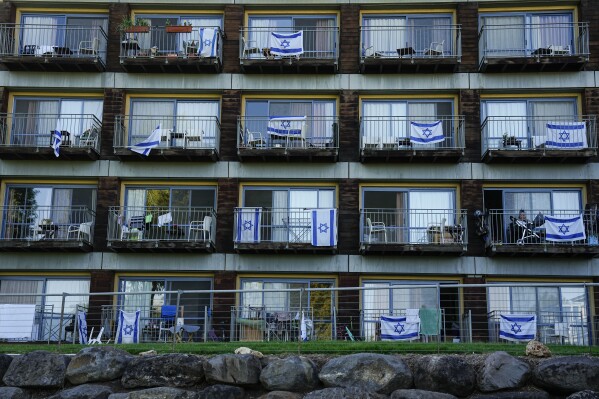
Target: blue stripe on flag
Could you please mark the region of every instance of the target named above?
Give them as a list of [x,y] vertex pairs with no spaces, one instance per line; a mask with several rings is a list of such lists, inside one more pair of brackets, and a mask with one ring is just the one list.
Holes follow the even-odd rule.
[[504,337],[509,338],[521,340],[531,340],[535,338],[535,336],[534,334],[530,335],[518,335],[500,331],[500,337]]
[[136,314],[135,318],[134,327],[134,334],[133,341],[134,343],[138,343],[138,332],[140,316],[140,312],[139,310],[134,314]]
[[577,233],[568,235],[550,234],[546,234],[546,239],[549,238],[561,240],[569,240],[580,239],[584,239],[585,237],[584,233],[581,232]]
[[422,143],[429,143],[430,141],[437,140],[444,140],[445,137],[442,135],[438,136],[434,136],[427,139],[421,139],[417,137],[413,136],[410,137],[410,140],[415,142]]
[[572,223],[580,220],[580,216],[577,216],[569,219],[557,218],[549,216],[544,216],[545,220],[554,223]]
[[122,343],[122,327],[124,319],[124,315],[122,311],[121,311],[119,315],[119,323],[116,325],[120,326],[117,337],[117,343]]
[[530,322],[534,320],[535,318],[534,316],[530,317],[514,317],[510,316],[510,317],[507,316],[501,315],[501,319],[502,318],[509,321],[516,322]]
[[547,123],[547,128],[553,129],[557,129],[562,130],[560,129],[567,130],[580,130],[585,128],[585,123],[573,125],[560,125]]
[[333,247],[334,245],[334,237],[335,233],[334,228],[335,210],[331,208],[330,213],[330,227],[329,231],[330,239],[330,246]]
[[242,218],[242,214],[243,210],[241,209],[238,210],[237,219],[237,234],[236,241],[239,242],[241,241],[241,230]]
[[296,54],[303,51],[303,49],[301,48],[291,48],[285,49],[273,47],[271,48],[271,52],[275,51],[280,53],[291,54]]
[[288,129],[290,130],[284,129],[278,129],[270,127],[268,127],[267,130],[269,132],[286,135],[291,135],[296,134],[294,135],[299,135],[301,134],[301,130],[299,129]]
[[300,32],[296,32],[291,34],[283,34],[272,32],[270,33],[275,37],[281,39],[289,39],[296,38],[302,35],[302,34],[301,30]]
[[316,245],[317,243],[317,231],[318,229],[316,228],[317,224],[317,212],[316,210],[312,210],[312,227],[313,225],[312,232],[312,245]]
[[438,122],[430,123],[425,123],[411,122],[412,125],[419,127],[434,127],[440,124],[442,122],[440,121],[436,121]]
[[259,220],[260,216],[259,208],[255,208],[254,223],[254,242],[258,242],[259,241],[258,238],[259,229],[258,228],[259,224]]
[[546,145],[548,145],[558,147],[571,148],[580,147],[584,147],[584,143],[582,142],[562,143],[551,141],[546,141]]

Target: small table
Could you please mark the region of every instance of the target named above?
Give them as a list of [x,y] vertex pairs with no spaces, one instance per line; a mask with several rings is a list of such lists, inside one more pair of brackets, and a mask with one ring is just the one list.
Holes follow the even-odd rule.
[[59,227],[58,225],[50,224],[40,224],[39,226],[38,233],[44,236],[40,238],[43,239],[51,239],[55,237],[55,234]]
[[416,53],[413,47],[405,47],[403,48],[399,48],[398,47],[397,52],[400,57],[407,56],[411,56]]
[[182,342],[184,334],[188,335],[187,336],[187,342],[193,342],[194,334],[201,330],[201,326],[188,325],[184,324],[182,325],[174,326],[169,328],[169,331],[174,334],[177,342]]

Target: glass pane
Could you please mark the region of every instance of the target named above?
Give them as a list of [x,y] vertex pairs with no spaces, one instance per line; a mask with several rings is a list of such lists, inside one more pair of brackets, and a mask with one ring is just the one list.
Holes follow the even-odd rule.
[[241,305],[245,307],[263,307],[262,289],[263,291],[263,283],[259,281],[242,281],[242,288],[245,292],[242,293],[241,301]]
[[195,190],[191,190],[191,207],[204,207],[215,208],[215,189],[197,189],[199,190],[193,189]]
[[[0,293],[5,294],[26,294],[28,293],[41,294],[43,289],[43,280],[26,280],[18,279],[10,280],[6,279],[4,280],[0,280]],[[30,296],[0,296],[0,304],[41,304],[41,297],[37,295],[32,295]]]
[[148,189],[146,193],[146,206],[152,206],[168,207],[169,203],[170,193],[168,189]]
[[[74,293],[80,293],[85,294],[89,293],[90,285],[90,281],[86,279],[79,280],[75,279],[69,279],[57,280],[53,279],[46,282],[46,294],[62,294],[63,292]],[[78,305],[87,309],[89,301],[89,295],[82,295],[80,296],[67,296],[65,302],[65,313],[74,314],[76,311]],[[53,313],[59,313],[62,305],[62,295],[50,296],[46,297],[46,305],[53,305]]]
[[511,310],[515,313],[536,313],[536,291],[534,287],[512,287],[511,292],[512,298],[512,308]]

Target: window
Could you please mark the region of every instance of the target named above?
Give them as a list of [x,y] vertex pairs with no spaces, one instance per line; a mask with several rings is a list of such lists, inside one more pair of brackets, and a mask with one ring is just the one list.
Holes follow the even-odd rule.
[[547,55],[544,49],[559,47],[563,51],[574,51],[572,14],[568,11],[558,13],[521,13],[483,14],[480,21],[483,33],[482,40],[484,40],[483,55],[489,57],[521,57],[533,55]]
[[70,97],[60,98],[45,97],[43,98],[15,97],[13,110],[14,114],[12,126],[11,144],[46,147],[50,145],[52,131],[57,130],[69,132],[69,141],[71,142],[88,130],[95,127],[99,129],[102,120],[103,100],[99,99]]
[[451,15],[418,15],[369,15],[363,17],[362,39],[363,43],[362,56],[374,55],[395,57],[399,55],[398,50],[411,48],[416,54],[424,55],[426,49],[433,48],[432,43],[443,43],[443,51],[449,54],[453,53],[453,42],[452,19]]
[[442,225],[449,226],[461,223],[457,220],[455,200],[455,190],[450,189],[384,188],[378,187],[371,187],[363,189],[363,197],[364,219],[361,223],[365,231],[366,217],[372,222],[383,222],[387,230],[387,242],[396,243],[429,243],[428,230],[431,226],[439,227]]
[[520,148],[532,148],[545,143],[549,123],[573,124],[579,120],[575,98],[531,98],[526,99],[484,100],[482,104],[483,134],[487,148],[502,148],[504,135],[515,138],[520,141]]
[[[299,31],[303,31],[303,52],[302,57],[309,58],[333,58],[336,54],[336,42],[337,38],[336,17],[332,15],[320,15],[316,16],[304,15],[279,15],[265,16],[249,15],[249,41],[254,46],[260,49],[271,47],[270,38],[272,32],[281,33],[290,33]],[[261,57],[262,53],[257,56]]]

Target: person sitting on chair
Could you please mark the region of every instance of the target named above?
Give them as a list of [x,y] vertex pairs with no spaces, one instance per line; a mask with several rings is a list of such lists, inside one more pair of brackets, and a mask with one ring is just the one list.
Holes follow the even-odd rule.
[[527,219],[526,213],[522,208],[519,212],[517,219],[510,215],[511,222],[509,226],[508,235],[508,239],[510,243],[516,243],[523,235],[524,231],[531,222]]

